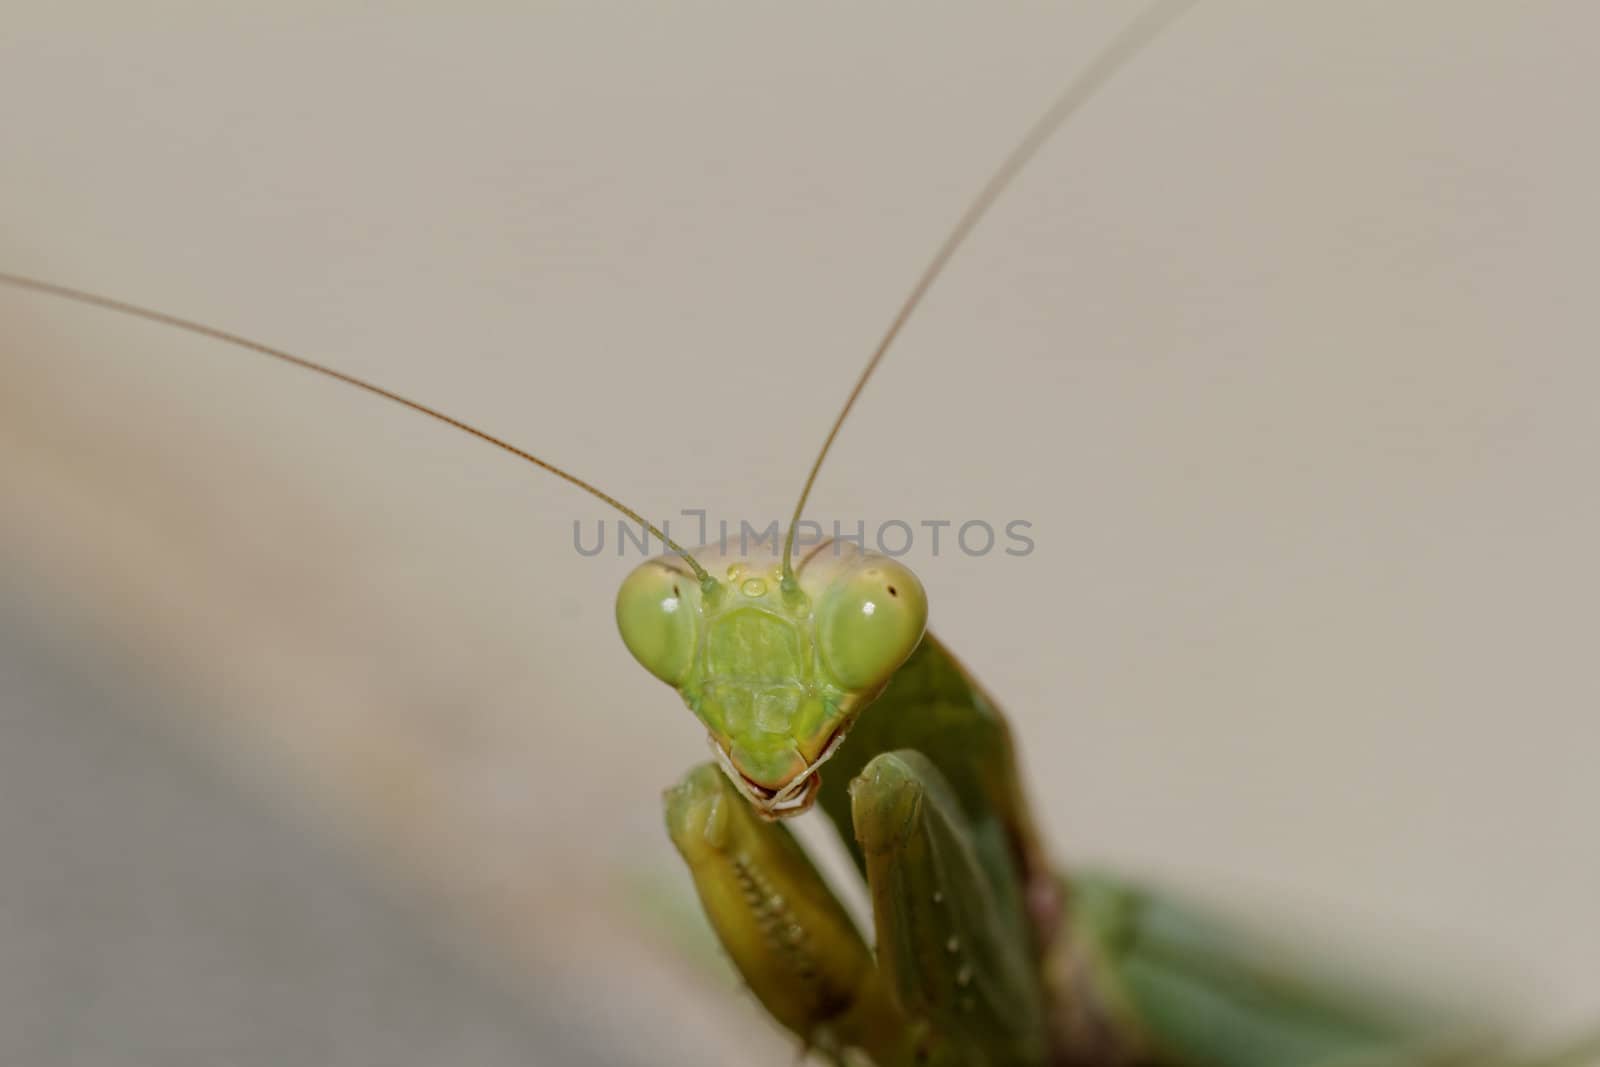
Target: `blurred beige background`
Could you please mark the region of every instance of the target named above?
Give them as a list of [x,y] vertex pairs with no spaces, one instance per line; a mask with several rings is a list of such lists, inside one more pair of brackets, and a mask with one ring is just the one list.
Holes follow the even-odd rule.
[[[936,287],[841,438],[811,508],[818,520],[1030,520],[1038,550],[1024,559],[915,554],[943,633],[1014,714],[1059,856],[1112,864],[1274,918],[1315,945],[1361,943],[1401,973],[1437,974],[1535,1030],[1600,1017],[1599,675],[1595,672],[1600,376],[1592,301],[1600,158],[1591,130],[1600,15],[1591,4],[1202,4],[1049,145]],[[36,975],[100,963],[169,983],[179,1009],[213,972],[238,975],[236,1062],[282,1062],[298,1008],[251,1009],[301,982],[342,995],[340,1062],[432,1062],[471,1046],[477,1062],[734,1062],[787,1049],[675,930],[692,906],[659,822],[658,792],[705,752],[690,716],[615,640],[609,598],[632,561],[575,554],[571,522],[604,517],[576,492],[421,418],[233,350],[103,313],[0,292],[0,559],[9,737],[19,767],[0,787],[11,810],[78,812],[69,848],[42,817],[8,820],[1,926],[31,948],[0,950],[6,1038],[36,1064],[176,1062],[188,1025],[132,1005],[108,1017]],[[19,4],[0,42],[0,265],[235,329],[366,375],[541,452],[657,517],[688,507],[764,522],[785,512],[836,404],[942,232],[1029,121],[1129,15],[1130,6],[477,4],[457,11],[294,2],[253,14],[205,4]],[[150,899],[193,902],[112,955],[60,895],[86,877],[105,922],[143,930]],[[158,803],[105,771],[197,782],[129,830],[94,813]],[[224,938],[202,904],[216,896],[237,916],[274,915],[257,940]],[[391,1040],[410,1003],[432,1005],[408,1026],[483,1037],[477,1046]],[[281,883],[205,857],[278,855]],[[62,1036],[91,1021],[129,1034],[80,1048]],[[366,893],[403,901],[364,927]],[[255,986],[265,945],[291,945]],[[316,914],[326,936],[284,940]],[[180,962],[141,971],[140,950]]]

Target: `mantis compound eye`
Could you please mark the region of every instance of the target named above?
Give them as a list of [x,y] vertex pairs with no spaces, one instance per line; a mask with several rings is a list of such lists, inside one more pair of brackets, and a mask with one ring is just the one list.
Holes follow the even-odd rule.
[[871,690],[883,684],[914,650],[923,635],[927,620],[927,602],[924,589],[912,570],[893,560],[883,556],[865,556],[833,579],[821,597],[817,611],[817,631],[823,660],[840,686],[853,691]]
[[635,568],[624,581],[618,593],[616,608],[617,623],[624,642],[636,660],[652,674],[675,688],[679,687],[687,676],[694,658],[699,621],[700,589],[695,579],[658,560],[650,560]]

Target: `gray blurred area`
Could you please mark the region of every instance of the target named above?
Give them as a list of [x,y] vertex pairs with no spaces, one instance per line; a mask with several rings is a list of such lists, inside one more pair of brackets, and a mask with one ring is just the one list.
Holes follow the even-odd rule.
[[0,570],[0,1032],[0,1064],[52,1067],[135,1065],[424,1065],[643,1064],[657,1061],[606,1037],[602,1011],[561,1012],[559,991],[518,999],[440,940],[435,922],[338,850],[154,726],[153,700],[174,699],[114,649],[93,648],[13,575]]

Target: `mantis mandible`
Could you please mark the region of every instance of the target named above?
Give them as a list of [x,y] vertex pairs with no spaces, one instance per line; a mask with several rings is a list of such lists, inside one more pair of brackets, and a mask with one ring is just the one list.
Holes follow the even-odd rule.
[[[1176,1062],[1249,1062],[1241,1051],[1183,1047],[1140,1019],[1162,995],[1133,985],[1064,993],[1058,987],[1097,969],[1087,944],[1147,908],[1142,898],[1088,879],[1070,882],[1066,902],[1043,864],[996,708],[940,643],[921,636],[920,586],[891,561],[816,554],[791,570],[787,550],[779,573],[769,574],[751,560],[721,560],[697,574],[670,556],[635,573],[618,604],[626,635],[634,612],[662,602],[666,582],[686,577],[688,598],[748,598],[765,613],[781,614],[790,600],[817,608],[837,597],[834,623],[853,618],[869,602],[893,625],[870,663],[846,666],[850,682],[812,711],[825,728],[808,729],[797,750],[770,744],[772,731],[755,732],[702,700],[696,711],[715,720],[717,764],[693,772],[668,800],[671,825],[692,866],[703,864],[708,846],[729,849],[752,865],[731,874],[710,863],[701,890],[751,983],[780,1020],[827,1054],[865,1048],[878,1061],[1028,1062],[1169,1057]],[[818,801],[858,844],[873,887],[879,930],[876,962],[851,932],[780,826],[760,816],[795,814]],[[714,625],[708,622],[675,646],[673,634],[631,633],[630,647],[659,675],[680,683],[706,666],[694,657]],[[786,972],[792,951],[757,940],[741,942],[740,924],[777,922],[776,899],[813,908],[798,919],[808,940],[831,946],[827,953]],[[1371,1036],[1393,1050],[1392,1062],[1428,1062],[1397,1046],[1396,1030],[1353,1024],[1351,1033],[1318,1033],[1332,1042]],[[1299,1006],[1285,1001],[1252,1039],[1280,1054],[1273,1062],[1323,1062],[1329,1058],[1287,1059],[1261,1035],[1295,1030]],[[1127,1019],[1110,1009],[1062,1018],[1052,1003],[1093,1004],[1127,998]],[[842,634],[828,661],[880,642],[878,637]],[[724,587],[741,565],[764,587],[758,595]],[[955,709],[955,721],[892,711],[904,705]],[[901,816],[918,824],[910,836],[893,829]],[[718,605],[699,602],[674,625]],[[765,885],[750,912],[750,878]],[[1117,960],[1129,976],[1149,961]],[[866,588],[882,589],[891,601],[867,597]],[[947,906],[951,915],[930,914],[927,905]]]

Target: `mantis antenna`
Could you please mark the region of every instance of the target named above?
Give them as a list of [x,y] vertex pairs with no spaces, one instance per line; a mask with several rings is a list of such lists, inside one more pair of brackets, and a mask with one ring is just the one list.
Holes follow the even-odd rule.
[[588,493],[642,526],[685,560],[703,587],[715,582],[692,555],[638,513],[594,485],[555,465],[502,439],[440,411],[357,377],[252,339],[191,320],[74,288],[8,272],[0,272],[0,283],[135,317],[195,334],[261,354],[349,385],[398,404],[451,426],[532,464]]
[[785,590],[796,589],[792,566],[793,545],[798,524],[825,459],[863,390],[901,330],[956,251],[1021,170],[1066,119],[1082,107],[1113,76],[1183,14],[1197,0],[1157,0],[1127,25],[1095,58],[1036,121],[971,202],[924,269],[861,372],[832,425],[810,469],[789,524],[783,548],[782,579]]

